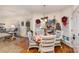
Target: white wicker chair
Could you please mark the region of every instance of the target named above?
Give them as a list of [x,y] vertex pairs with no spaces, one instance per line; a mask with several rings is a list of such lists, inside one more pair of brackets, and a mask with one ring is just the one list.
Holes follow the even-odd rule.
[[29,41],[29,46],[27,51],[29,51],[30,48],[38,48],[38,45],[35,41],[33,36],[32,35],[28,37]]
[[34,38],[30,38],[29,41],[29,49],[34,47],[38,48],[38,44],[35,42]]
[[58,30],[56,30],[56,37],[55,46],[61,46],[62,35],[62,31]]
[[42,40],[40,44],[39,45],[39,52],[43,53],[46,52],[44,53],[48,53],[52,52],[53,54],[54,50],[54,47],[55,43],[54,45],[55,37],[57,36],[53,35],[50,35],[46,36],[41,36],[42,38]]

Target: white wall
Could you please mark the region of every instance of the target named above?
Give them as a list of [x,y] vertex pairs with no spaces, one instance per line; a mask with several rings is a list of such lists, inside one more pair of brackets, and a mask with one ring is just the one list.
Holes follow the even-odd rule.
[[70,32],[71,28],[70,30],[71,23],[71,19],[73,10],[73,8],[68,8],[70,9],[67,9],[61,12],[61,18],[63,16],[67,16],[68,18],[68,22],[69,20],[68,26],[65,28],[63,28],[64,32],[63,35],[64,33],[64,35],[69,37],[70,35],[71,30]]
[[[26,10],[19,9],[15,8],[7,7],[0,7],[0,23],[5,23],[5,27],[8,28],[12,27],[11,26],[11,25],[15,25],[17,26],[22,22],[20,21],[24,21],[26,24],[26,21],[31,19],[30,13]],[[26,30],[22,28],[25,28],[20,26],[20,35],[21,35],[25,36],[26,32],[25,34]]]
[[62,26],[63,34],[65,36],[69,37],[69,41],[67,40],[65,40],[65,43],[70,46],[72,47],[72,42],[71,29],[71,23],[72,17],[73,7],[66,9],[61,12],[61,18],[63,16],[67,16],[68,18],[68,24],[65,28],[65,26]]
[[[0,21],[5,22],[7,23],[5,24],[11,23],[9,24],[13,24],[17,22],[18,21],[23,20],[27,20],[29,17],[29,13],[26,11],[22,12],[24,11],[20,11],[20,13],[15,13],[19,11],[16,9],[15,11],[10,9],[11,10],[5,10],[7,11],[3,10],[5,11],[0,11]],[[14,11],[14,12],[13,13],[13,11]]]
[[33,34],[35,34],[35,20],[37,19],[39,19],[44,16],[42,14],[34,13],[33,12],[32,17],[31,23],[32,21],[31,25],[32,24],[31,28],[32,26]]

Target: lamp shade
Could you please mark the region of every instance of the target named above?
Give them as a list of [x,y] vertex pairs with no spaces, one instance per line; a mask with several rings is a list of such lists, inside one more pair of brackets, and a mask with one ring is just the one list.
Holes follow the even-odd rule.
[[15,25],[11,25],[11,28],[15,29]]

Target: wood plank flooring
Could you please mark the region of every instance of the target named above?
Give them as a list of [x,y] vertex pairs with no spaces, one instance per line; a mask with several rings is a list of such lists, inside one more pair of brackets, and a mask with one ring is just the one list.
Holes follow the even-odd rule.
[[[24,49],[21,51],[21,53],[40,53],[38,52],[38,48],[32,48],[27,52],[27,49],[28,49],[28,40],[26,38],[21,38],[21,40],[18,45],[19,46]],[[70,47],[63,43],[61,43],[61,47],[60,46],[55,46],[55,49],[54,49],[55,53],[74,53],[73,48]],[[62,47],[62,48],[61,48]]]

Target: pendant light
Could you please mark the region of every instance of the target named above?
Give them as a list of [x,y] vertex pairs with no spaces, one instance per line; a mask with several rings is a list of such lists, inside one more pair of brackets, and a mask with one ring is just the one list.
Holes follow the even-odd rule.
[[43,20],[45,22],[47,22],[48,16],[46,16],[45,12],[46,8],[46,4],[45,6],[44,4],[42,9],[44,10],[43,13],[43,17],[40,19]]

